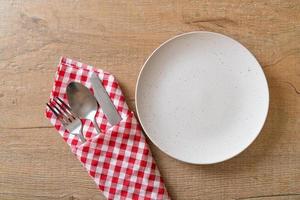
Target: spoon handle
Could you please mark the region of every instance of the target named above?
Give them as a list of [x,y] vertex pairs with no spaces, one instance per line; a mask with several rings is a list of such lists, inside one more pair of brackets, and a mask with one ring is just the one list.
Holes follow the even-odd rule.
[[98,134],[102,133],[101,132],[96,121],[96,117],[95,119],[94,117],[93,124]]

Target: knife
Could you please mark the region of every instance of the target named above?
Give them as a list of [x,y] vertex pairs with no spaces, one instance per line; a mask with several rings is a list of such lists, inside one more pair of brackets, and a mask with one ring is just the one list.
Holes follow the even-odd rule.
[[107,118],[109,123],[113,126],[114,125],[118,124],[121,120],[122,119],[116,108],[110,98],[107,92],[102,84],[101,80],[99,78],[96,73],[93,73],[90,79],[91,83],[94,93],[95,98],[96,98],[99,105],[103,111]]

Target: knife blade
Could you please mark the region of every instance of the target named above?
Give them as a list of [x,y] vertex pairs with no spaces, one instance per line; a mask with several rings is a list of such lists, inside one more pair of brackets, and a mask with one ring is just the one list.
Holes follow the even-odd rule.
[[93,73],[90,79],[91,83],[94,93],[95,98],[96,98],[98,103],[106,116],[109,122],[112,126],[115,125],[120,122],[122,118],[121,117],[113,103],[110,98],[107,92],[102,84],[101,80],[99,78],[96,73]]

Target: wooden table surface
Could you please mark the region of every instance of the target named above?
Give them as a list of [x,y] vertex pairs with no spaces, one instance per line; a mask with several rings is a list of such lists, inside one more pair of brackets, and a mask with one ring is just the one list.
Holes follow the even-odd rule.
[[209,1],[174,1],[159,0],[153,1],[123,1],[45,0],[0,0],[0,187],[0,200],[7,200],[63,200],[104,199],[86,172],[57,133],[44,116],[45,103],[51,90],[57,63],[61,55],[67,56],[109,71],[117,77],[130,106],[134,110],[134,95],[135,85],[139,71],[147,56],[162,42],[175,35],[189,31],[202,30],[220,32],[238,40],[252,51],[261,64],[268,80],[270,91],[270,108],[267,121],[259,137],[249,148],[235,158],[219,164],[198,166],[182,163],[167,156],[151,143],[151,148],[165,181],[167,188],[173,199],[241,199],[257,200],[300,199],[300,0],[282,1],[278,0],[270,1],[235,0]]

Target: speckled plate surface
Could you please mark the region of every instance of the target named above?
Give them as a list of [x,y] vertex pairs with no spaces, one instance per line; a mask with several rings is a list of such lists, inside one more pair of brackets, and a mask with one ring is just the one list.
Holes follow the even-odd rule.
[[168,155],[185,162],[197,164],[209,164],[224,161],[238,154],[250,145],[258,135],[265,121],[267,115],[269,102],[269,93],[266,79],[261,67],[253,55],[243,46],[238,42],[226,36],[210,32],[191,32],[174,37],[164,43],[152,53],[143,66],[138,79],[136,90],[136,105],[138,116],[144,130],[153,143]]

